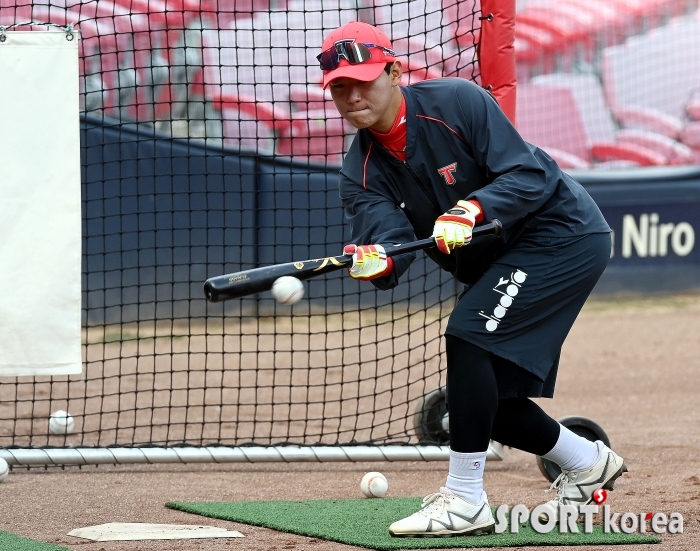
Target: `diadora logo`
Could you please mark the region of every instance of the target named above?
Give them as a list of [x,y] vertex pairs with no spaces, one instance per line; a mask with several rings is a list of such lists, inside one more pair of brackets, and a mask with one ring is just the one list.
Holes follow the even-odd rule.
[[499,301],[491,315],[487,315],[483,311],[479,311],[479,315],[487,319],[486,326],[487,331],[492,332],[498,328],[499,324],[508,311],[512,304],[520,289],[526,280],[527,274],[519,269],[510,274],[509,278],[499,277],[499,283],[492,289],[496,292],[501,295]]
[[457,182],[453,174],[456,170],[457,166],[456,162],[443,167],[438,169],[438,173],[443,177],[448,185],[453,185]]

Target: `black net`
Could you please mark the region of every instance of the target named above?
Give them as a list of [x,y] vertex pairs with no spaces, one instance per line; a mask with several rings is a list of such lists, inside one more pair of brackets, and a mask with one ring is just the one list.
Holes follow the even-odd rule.
[[[441,335],[458,287],[421,253],[397,289],[381,293],[340,273],[307,281],[305,299],[293,307],[277,305],[267,293],[221,304],[206,304],[201,284],[209,277],[260,266],[339,254],[349,235],[338,197],[336,172],[353,134],[319,84],[321,77],[315,58],[325,35],[340,24],[356,19],[377,24],[389,34],[407,70],[406,83],[446,75],[478,80],[479,7],[473,0],[401,1],[290,0],[286,1],[97,0],[81,3],[24,3],[20,0],[0,0],[0,23],[7,33],[25,30],[52,32],[38,23],[73,24],[81,31],[80,74],[83,235],[83,375],[59,377],[3,377],[0,381],[0,447],[88,446],[403,443],[438,440],[413,413],[443,402],[432,392],[444,385]],[[58,410],[68,411],[76,425],[68,436],[49,433],[49,416]],[[443,413],[430,411],[440,430]]]

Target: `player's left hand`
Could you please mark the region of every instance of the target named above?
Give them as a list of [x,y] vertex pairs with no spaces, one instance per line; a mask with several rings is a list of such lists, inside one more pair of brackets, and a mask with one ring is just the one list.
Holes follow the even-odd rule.
[[482,212],[478,205],[474,202],[463,200],[459,200],[455,206],[437,218],[434,225],[433,236],[440,251],[445,254],[449,254],[454,249],[468,244],[471,240],[473,227],[477,218],[481,218]]

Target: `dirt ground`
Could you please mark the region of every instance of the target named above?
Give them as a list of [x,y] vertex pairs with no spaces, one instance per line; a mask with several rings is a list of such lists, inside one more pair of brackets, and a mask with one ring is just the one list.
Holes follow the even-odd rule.
[[[373,469],[385,473],[390,483],[390,496],[419,496],[434,492],[445,480],[447,463],[436,463],[181,465],[15,470],[0,487],[0,529],[80,551],[261,550],[278,549],[350,551],[349,546],[186,514],[164,508],[165,501],[304,499],[360,497],[358,485],[363,473]],[[700,550],[700,296],[688,295],[645,300],[589,301],[565,344],[555,399],[541,401],[546,410],[556,417],[577,414],[593,418],[607,430],[613,446],[626,460],[631,472],[619,479],[608,501],[617,512],[681,512],[684,518],[684,534],[664,536],[661,546],[630,546],[626,549]],[[240,539],[97,543],[66,536],[71,529],[109,522],[136,522],[204,524],[240,530],[247,538]],[[492,505],[523,503],[531,507],[549,498],[542,493],[549,486],[530,455],[508,448],[503,462],[488,462],[484,481]]]

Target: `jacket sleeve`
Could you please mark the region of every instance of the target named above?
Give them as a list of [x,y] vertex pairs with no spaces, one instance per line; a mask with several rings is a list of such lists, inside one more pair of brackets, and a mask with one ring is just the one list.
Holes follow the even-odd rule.
[[486,219],[498,218],[506,229],[540,209],[556,191],[559,179],[553,171],[561,177],[561,172],[555,164],[543,162],[546,156],[536,155],[537,148],[524,141],[492,97],[477,85],[466,83],[457,88],[457,103],[463,117],[461,122],[466,141],[471,148],[477,164],[484,169],[488,184],[469,195],[467,199],[476,199],[482,206]]
[[[388,198],[374,191],[366,189],[346,176],[341,172],[339,180],[340,195],[346,218],[350,226],[352,243],[359,245],[377,244],[388,245],[406,243],[415,239],[413,229],[402,210]],[[400,276],[406,271],[415,257],[415,253],[409,253],[393,257],[394,268],[390,275],[370,280],[376,287],[382,290],[390,289],[398,285]]]

